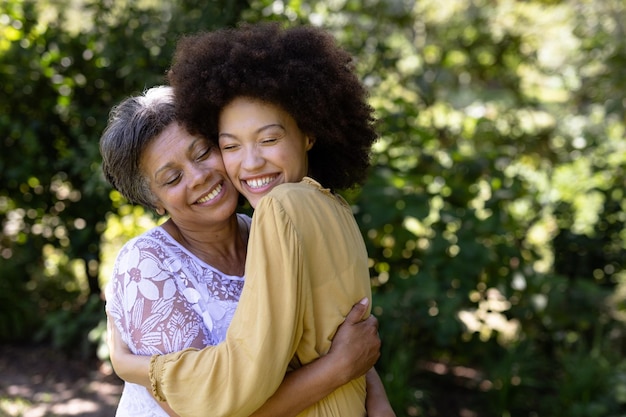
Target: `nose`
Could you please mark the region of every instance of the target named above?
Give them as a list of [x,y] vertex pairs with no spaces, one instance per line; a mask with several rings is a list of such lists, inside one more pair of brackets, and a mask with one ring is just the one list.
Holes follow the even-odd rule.
[[188,170],[188,174],[190,179],[190,187],[193,188],[199,185],[203,185],[211,176],[213,172],[213,170],[201,164],[191,164]]
[[264,159],[261,154],[260,150],[255,146],[251,146],[246,148],[245,147],[244,156],[242,162],[242,167],[247,171],[254,171],[259,169],[264,163]]

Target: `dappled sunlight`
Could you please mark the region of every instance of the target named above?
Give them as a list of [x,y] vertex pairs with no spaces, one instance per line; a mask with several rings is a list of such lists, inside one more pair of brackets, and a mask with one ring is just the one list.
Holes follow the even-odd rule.
[[510,303],[496,288],[490,288],[481,295],[477,292],[471,293],[470,298],[479,305],[476,309],[459,311],[458,316],[461,321],[465,326],[467,331],[466,336],[476,332],[480,339],[485,342],[495,336],[500,344],[506,345],[517,341],[520,334],[520,322],[516,319],[508,319],[505,314],[511,307]]
[[[383,352],[378,368],[400,416],[533,416],[554,414],[600,417],[619,414],[626,404],[626,363],[622,357],[626,330],[626,84],[624,80],[626,3],[621,0],[544,1],[430,0],[313,1],[258,0],[239,2],[165,2],[157,0],[106,2],[70,0],[65,8],[55,1],[4,0],[0,16],[0,98],[0,141],[2,145],[0,204],[0,340],[38,340],[73,347],[83,343],[94,349],[103,332],[98,321],[104,316],[100,291],[108,281],[118,251],[125,241],[164,221],[141,207],[130,205],[103,181],[97,144],[111,106],[122,98],[163,81],[175,42],[181,33],[246,21],[278,20],[286,24],[309,23],[327,28],[356,58],[354,63],[368,89],[380,136],[372,152],[372,167],[363,187],[345,192],[367,243],[373,298],[372,309],[379,318]],[[58,380],[41,389],[47,377],[38,370],[6,384],[4,367],[0,371],[0,415],[29,417],[59,415],[97,416],[98,407],[115,397],[115,386]],[[88,398],[70,393],[80,389]]]
[[159,219],[142,207],[125,203],[118,191],[111,191],[112,199],[120,205],[117,213],[110,213],[107,217],[101,240],[100,247],[101,265],[99,271],[99,279],[103,287],[108,282],[113,270],[113,266],[118,253],[122,246],[130,239],[150,229],[163,222],[165,219]]
[[109,417],[114,415],[122,387],[120,380],[112,374],[112,369],[108,364],[67,358],[51,349],[28,347],[20,347],[4,346],[0,351],[0,372],[2,383],[0,387],[0,415],[7,417],[41,417],[64,416]]

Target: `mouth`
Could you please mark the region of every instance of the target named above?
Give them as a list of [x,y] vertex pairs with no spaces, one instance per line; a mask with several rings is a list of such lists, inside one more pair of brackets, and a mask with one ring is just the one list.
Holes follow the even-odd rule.
[[223,188],[223,185],[220,183],[209,193],[202,197],[196,201],[196,204],[201,204],[206,203],[214,199],[219,195]]
[[271,176],[267,176],[248,180],[243,180],[243,181],[249,188],[253,190],[262,188],[266,186],[275,180],[278,177],[275,175]]

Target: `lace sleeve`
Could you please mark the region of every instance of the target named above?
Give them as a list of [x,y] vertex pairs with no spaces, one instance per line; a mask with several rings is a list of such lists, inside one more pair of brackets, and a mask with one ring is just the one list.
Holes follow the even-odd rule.
[[134,353],[144,355],[173,352],[189,347],[200,348],[212,343],[210,334],[203,325],[202,318],[191,308],[183,295],[177,290],[177,278],[167,265],[175,260],[158,242],[146,237],[139,237],[128,242],[119,253],[107,291],[107,310],[121,332],[124,339]]

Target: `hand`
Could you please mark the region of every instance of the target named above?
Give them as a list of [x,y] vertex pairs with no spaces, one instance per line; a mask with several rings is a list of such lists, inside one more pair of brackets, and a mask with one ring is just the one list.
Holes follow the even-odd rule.
[[344,373],[347,382],[363,375],[372,368],[380,356],[381,341],[378,334],[378,321],[375,317],[371,315],[365,319],[363,318],[367,311],[369,300],[365,298],[360,302],[354,305],[344,321],[339,327],[333,339],[332,345],[329,351],[328,355],[333,355],[337,361],[338,370]]

